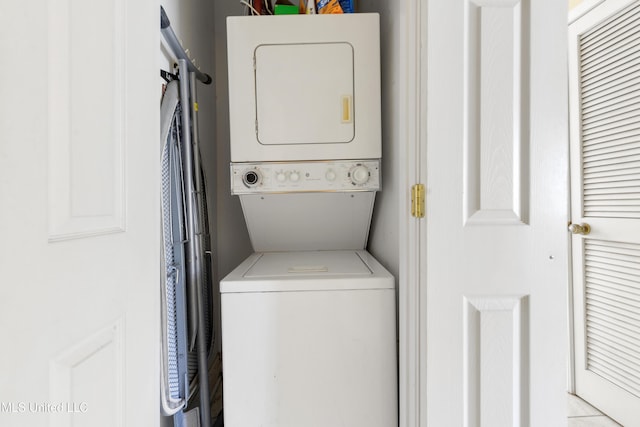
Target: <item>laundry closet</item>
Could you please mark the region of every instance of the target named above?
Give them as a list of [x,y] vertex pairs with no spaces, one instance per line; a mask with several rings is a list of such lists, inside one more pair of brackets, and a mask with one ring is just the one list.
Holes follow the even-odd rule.
[[[297,425],[312,408],[304,410],[312,400],[331,407],[330,402],[342,401],[340,412],[317,418],[318,425],[347,420],[387,426],[397,421],[396,279],[398,260],[396,189],[394,185],[393,142],[385,125],[391,110],[388,101],[383,106],[381,47],[389,44],[380,30],[382,19],[371,3],[361,5],[357,14],[338,17],[247,17],[243,6],[234,2],[216,2],[203,9],[214,16],[213,26],[190,8],[191,19],[181,18],[186,9],[170,3],[164,5],[174,28],[202,70],[213,75],[213,85],[197,85],[200,146],[205,172],[214,254],[215,284],[221,283],[222,306],[215,300],[214,315],[222,322],[222,338],[215,341],[216,352],[222,352],[225,398],[225,420],[234,426],[254,425],[259,419]],[[273,372],[291,383],[287,388],[255,379],[273,362],[280,366]],[[335,301],[310,291],[324,275],[328,276],[325,295],[336,295]],[[318,109],[313,98],[332,99],[329,112]],[[283,411],[280,400],[297,401],[295,411]],[[284,300],[259,301],[260,295],[276,295],[287,294]],[[267,345],[280,349],[264,351],[264,361],[253,353]],[[352,349],[348,343],[351,339],[372,341]],[[255,317],[256,331],[247,330],[247,317]],[[296,376],[307,370],[310,376],[296,385]],[[309,323],[303,317],[312,310],[316,318]],[[200,31],[212,31],[209,45]],[[316,384],[317,390],[303,391],[306,383]],[[334,378],[321,385],[317,382],[326,377]],[[170,58],[170,52],[164,52],[161,62]],[[361,293],[368,303],[358,304]],[[261,291],[261,279],[269,289]],[[265,333],[270,323],[276,330]],[[278,419],[279,411],[290,417]],[[298,336],[289,326],[302,331]],[[281,354],[273,361],[271,354]]]

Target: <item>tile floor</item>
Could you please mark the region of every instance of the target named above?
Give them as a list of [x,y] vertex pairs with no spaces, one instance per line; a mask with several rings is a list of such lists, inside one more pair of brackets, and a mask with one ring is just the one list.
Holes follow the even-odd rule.
[[599,411],[577,396],[569,394],[568,397],[568,427],[621,427],[621,425],[610,419]]

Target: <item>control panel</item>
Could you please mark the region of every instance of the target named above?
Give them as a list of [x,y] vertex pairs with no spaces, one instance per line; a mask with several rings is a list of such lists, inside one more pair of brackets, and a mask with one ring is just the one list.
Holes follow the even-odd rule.
[[336,192],[359,191],[378,191],[380,187],[380,160],[370,160],[354,161],[342,161],[276,162],[231,163],[231,194],[281,193],[298,192]]

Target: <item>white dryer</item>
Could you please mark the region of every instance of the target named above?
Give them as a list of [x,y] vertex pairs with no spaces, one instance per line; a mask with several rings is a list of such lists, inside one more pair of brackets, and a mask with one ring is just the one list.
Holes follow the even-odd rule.
[[228,17],[227,22],[231,162],[243,162],[380,159],[381,152],[379,14],[344,14],[340,15],[297,15]]
[[397,425],[395,291],[393,278],[367,251],[322,251],[318,252],[277,252],[253,254],[221,282],[225,427],[317,427],[338,426],[361,427],[388,427]]
[[381,151],[379,14],[260,16],[227,17],[231,172],[231,193],[239,195],[254,251],[265,251],[365,249],[376,191],[380,190],[380,163]]

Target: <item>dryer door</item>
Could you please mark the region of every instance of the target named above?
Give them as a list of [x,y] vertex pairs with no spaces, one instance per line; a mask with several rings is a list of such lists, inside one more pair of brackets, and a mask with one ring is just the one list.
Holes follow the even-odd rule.
[[256,127],[258,142],[266,145],[298,144],[349,143],[354,137],[353,95],[354,91],[353,48],[349,43],[335,43],[259,45],[254,52],[256,96]]

